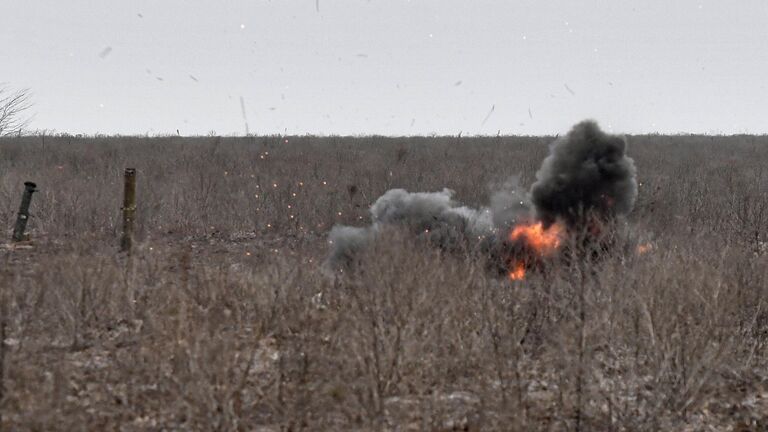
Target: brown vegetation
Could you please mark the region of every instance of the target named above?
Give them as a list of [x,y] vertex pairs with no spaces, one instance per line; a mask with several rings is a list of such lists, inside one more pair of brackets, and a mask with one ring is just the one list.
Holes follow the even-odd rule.
[[[640,192],[628,229],[645,244],[641,255],[628,243],[600,261],[553,266],[522,281],[499,280],[486,272],[481,259],[429,250],[405,237],[368,249],[364,270],[335,281],[319,270],[326,253],[325,237],[332,224],[368,224],[367,206],[390,187],[429,191],[453,188],[457,199],[471,205],[487,204],[490,186],[518,173],[527,186],[546,153],[550,138],[333,138],[297,137],[231,138],[110,138],[24,137],[0,140],[0,223],[9,238],[24,180],[37,182],[29,229],[31,242],[4,246],[0,252],[0,324],[5,342],[0,344],[0,430],[710,430],[763,430],[768,427],[767,351],[768,308],[768,139],[763,137],[699,137],[629,136],[629,153],[637,162]],[[132,255],[118,254],[123,168],[138,168],[137,237]]]

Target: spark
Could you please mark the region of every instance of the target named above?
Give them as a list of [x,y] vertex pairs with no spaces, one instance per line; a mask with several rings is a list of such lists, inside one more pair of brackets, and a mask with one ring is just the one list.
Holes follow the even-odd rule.
[[245,29],[246,25],[245,27],[245,24],[241,24],[240,27],[241,29]]

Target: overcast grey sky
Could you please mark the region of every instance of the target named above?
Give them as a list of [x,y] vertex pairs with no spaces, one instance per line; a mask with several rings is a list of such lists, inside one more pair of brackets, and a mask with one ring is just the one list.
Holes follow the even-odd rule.
[[595,118],[604,128],[627,133],[647,132],[768,133],[768,2],[761,0],[720,1],[676,0],[554,0],[502,1],[480,0],[216,0],[0,0],[0,80],[14,88],[29,87],[34,92],[34,128],[74,133],[161,133],[204,134],[214,129],[219,134],[245,134],[244,108],[251,133],[390,134],[496,134],[538,134],[563,132],[580,119]]

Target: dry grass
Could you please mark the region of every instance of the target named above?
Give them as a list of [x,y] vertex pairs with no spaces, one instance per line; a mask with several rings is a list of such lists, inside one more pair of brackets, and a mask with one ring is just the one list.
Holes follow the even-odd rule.
[[[9,239],[24,180],[36,181],[40,190],[33,199],[30,232],[34,244],[0,250],[0,314],[6,343],[0,345],[1,430],[763,430],[768,427],[768,373],[766,369],[768,261],[768,139],[761,137],[685,137],[639,136],[628,139],[643,186],[628,229],[654,246],[639,257],[628,243],[600,261],[557,266],[514,284],[489,277],[480,260],[433,251],[398,235],[368,252],[365,269],[342,280],[325,278],[318,267],[326,254],[325,235],[334,223],[367,224],[367,205],[390,187],[423,190],[455,189],[459,200],[475,206],[488,201],[489,186],[517,173],[527,185],[547,151],[547,138],[344,138],[282,137],[227,139],[22,137],[0,141],[0,223]],[[139,228],[136,252],[129,257],[117,254],[122,171],[126,167],[138,168]]]

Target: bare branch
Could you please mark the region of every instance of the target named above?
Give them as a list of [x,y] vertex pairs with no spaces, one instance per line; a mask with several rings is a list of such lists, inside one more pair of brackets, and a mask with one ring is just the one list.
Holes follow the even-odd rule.
[[13,92],[4,87],[0,86],[0,136],[6,136],[21,133],[28,125],[30,121],[30,117],[24,114],[32,107],[30,89],[23,89]]

